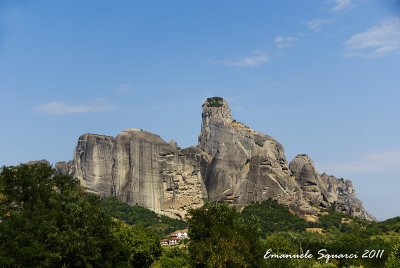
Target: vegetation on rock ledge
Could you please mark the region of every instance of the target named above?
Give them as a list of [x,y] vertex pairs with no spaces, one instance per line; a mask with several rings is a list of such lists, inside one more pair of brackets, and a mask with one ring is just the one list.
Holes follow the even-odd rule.
[[209,107],[222,107],[223,105],[223,98],[221,97],[210,97],[212,98],[207,98],[206,102],[206,106]]

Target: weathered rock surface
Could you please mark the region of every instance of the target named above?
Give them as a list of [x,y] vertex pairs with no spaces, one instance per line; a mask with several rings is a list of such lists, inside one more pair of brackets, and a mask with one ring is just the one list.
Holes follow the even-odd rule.
[[290,173],[282,145],[271,137],[255,131],[241,123],[233,120],[227,103],[223,99],[217,100],[208,99],[203,106],[201,135],[200,134],[198,147],[209,154],[213,158],[204,179],[207,189],[209,199],[214,201],[223,200],[240,205],[246,205],[254,201],[260,201],[271,198],[288,205],[293,209],[311,213],[316,211],[303,199],[301,190],[295,179]]
[[366,212],[361,202],[357,197],[353,188],[351,180],[337,179],[336,177],[327,175],[326,173],[318,174],[313,162],[309,156],[305,154],[299,154],[290,162],[289,167],[293,175],[296,177],[299,184],[303,191],[303,194],[306,200],[312,205],[321,208],[332,208],[337,211],[340,211],[346,214],[367,219],[375,219]]
[[76,177],[76,166],[74,161],[68,161],[66,162],[57,162],[55,166],[56,172],[57,174],[64,175],[68,175],[74,177]]
[[88,191],[95,192],[102,196],[109,196],[113,187],[112,180],[111,182],[113,164],[112,151],[115,138],[108,136],[92,134],[85,134],[80,136],[75,150],[74,161],[76,165],[76,172],[75,176],[80,179],[82,185],[88,189]]
[[304,154],[299,154],[289,163],[289,168],[292,173],[296,178],[298,183],[303,191],[303,194],[306,200],[312,205],[317,207],[326,208],[330,207],[325,186],[322,182],[316,170],[313,162],[309,156]]
[[334,176],[324,173],[320,175],[323,186],[326,190],[328,199],[330,203],[336,211],[340,211],[344,213],[348,214],[352,216],[359,217],[371,220],[375,220],[375,218],[366,211],[363,206],[362,201],[357,198],[352,182],[350,180],[338,179]]
[[129,204],[139,204],[157,211],[168,211],[177,215],[184,215],[189,206],[198,207],[202,205],[204,200],[207,196],[201,173],[201,167],[200,162],[197,158],[202,158],[201,152],[188,149],[180,151],[177,147],[165,142],[158,136],[148,132],[135,129],[128,129],[119,134],[115,140],[113,152],[114,165],[112,173],[112,179],[115,191],[110,194],[118,196],[125,202]]
[[79,138],[73,161],[56,163],[58,173],[75,175],[88,190],[104,196],[112,195],[129,204],[138,204],[164,214],[183,217],[189,207],[201,207],[205,199],[216,201],[227,201],[238,206],[244,206],[254,201],[260,201],[270,198],[287,205],[298,214],[317,214],[320,208],[333,207],[337,210],[357,217],[371,218],[355,195],[351,182],[339,180],[332,176],[318,174],[311,159],[306,155],[298,155],[288,166],[282,145],[270,136],[260,133],[233,119],[227,103],[221,98],[216,97],[207,99],[203,106],[201,131],[198,146],[180,149],[175,141],[167,143],[157,135],[137,129],[128,129],[120,133],[116,138],[92,134],[84,134]]

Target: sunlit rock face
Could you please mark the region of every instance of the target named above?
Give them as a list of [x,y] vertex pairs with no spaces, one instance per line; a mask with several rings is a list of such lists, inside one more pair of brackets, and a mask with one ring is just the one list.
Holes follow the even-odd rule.
[[201,162],[196,158],[201,158],[201,152],[194,150],[179,150],[170,144],[165,142],[158,136],[151,133],[134,129],[128,129],[119,134],[116,138],[113,153],[114,165],[112,175],[113,184],[116,191],[112,193],[128,204],[139,204],[157,211],[166,211],[177,214],[185,214],[186,210],[191,206],[197,207],[203,205],[203,200],[207,197],[205,188],[201,173]]
[[283,146],[272,137],[256,131],[233,119],[228,104],[222,98],[214,97],[206,100],[202,107],[202,122],[198,145],[181,150],[175,141],[166,142],[158,135],[138,129],[128,129],[113,137],[91,134],[84,134],[79,138],[73,161],[56,163],[56,168],[59,173],[76,176],[87,190],[103,196],[116,196],[122,201],[132,205],[138,204],[169,216],[184,217],[190,207],[201,207],[205,200],[216,201],[225,201],[240,207],[255,201],[261,201],[271,198],[289,206],[291,210],[301,215],[310,214],[316,215],[320,209],[329,207],[357,217],[371,218],[357,198],[350,181],[339,180],[332,176],[318,174],[311,158],[306,155],[298,155],[289,165],[285,157]]
[[299,154],[290,162],[289,167],[291,171],[296,178],[303,191],[304,198],[313,206],[321,208],[332,208],[337,211],[339,211],[352,216],[373,220],[374,218],[366,212],[361,202],[357,197],[353,188],[352,182],[350,180],[338,179],[334,176],[327,175],[326,173],[320,174],[317,171],[310,157],[305,154]]
[[370,220],[376,220],[373,216],[367,212],[363,206],[362,201],[357,198],[356,193],[350,180],[338,179],[334,176],[324,173],[319,175],[323,184],[326,190],[330,204],[336,211],[340,211],[346,214],[357,217],[364,218]]
[[151,209],[157,212],[176,217],[184,217],[189,207],[198,207],[202,206],[207,196],[202,174],[206,170],[209,160],[209,156],[197,148],[178,149],[175,143],[168,143],[164,141],[157,135],[137,129],[128,129],[121,132],[116,138],[112,137],[92,134],[84,134],[79,138],[73,161],[56,163],[56,169],[58,173],[76,176],[88,191],[104,196],[116,196],[122,201],[131,205],[138,204]]
[[316,170],[313,162],[309,156],[304,154],[299,154],[290,162],[289,167],[292,173],[296,178],[298,183],[303,191],[303,195],[306,200],[313,206],[327,208],[330,206],[325,186],[322,182]]
[[208,193],[208,198],[215,201],[224,200],[234,204],[246,205],[254,201],[260,201],[271,198],[295,208],[310,212],[314,210],[303,200],[301,190],[295,179],[290,173],[282,145],[270,136],[260,133],[233,119],[227,103],[221,99],[210,98],[203,105],[201,134],[198,147],[209,154],[212,158],[210,165],[204,179]]
[[84,134],[79,137],[77,146],[75,150],[74,160],[76,167],[75,175],[80,179],[81,183],[87,190],[98,194],[102,196],[106,196],[110,195],[110,191],[112,188],[111,177],[112,179],[112,169],[113,163],[112,152],[115,139],[113,137],[94,134]]

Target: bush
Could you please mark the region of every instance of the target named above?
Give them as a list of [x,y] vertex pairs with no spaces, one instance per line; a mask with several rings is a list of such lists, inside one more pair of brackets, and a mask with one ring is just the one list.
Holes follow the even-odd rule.
[[219,107],[223,106],[223,98],[219,97],[213,97],[211,98],[207,98],[206,102],[206,106],[209,107]]

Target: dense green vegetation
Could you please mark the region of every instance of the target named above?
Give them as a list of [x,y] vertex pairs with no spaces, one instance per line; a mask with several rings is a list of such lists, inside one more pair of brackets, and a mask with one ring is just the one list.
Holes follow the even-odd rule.
[[206,203],[202,208],[189,211],[190,217],[188,220],[190,233],[190,239],[188,249],[191,258],[191,262],[194,267],[258,267],[261,262],[262,250],[261,245],[259,225],[255,218],[251,217],[244,218],[235,208],[225,203],[220,204],[216,203]]
[[0,188],[1,192],[0,211],[0,267],[148,267],[161,253],[161,248],[156,236],[140,227],[125,225],[111,218],[100,206],[100,198],[95,195],[86,193],[81,188],[78,181],[68,176],[58,175],[54,177],[54,171],[45,164],[36,164],[34,165],[22,165],[15,167],[2,167],[0,174]]
[[400,267],[400,243],[398,243],[394,245],[385,264],[385,267],[390,268],[396,268]]
[[[399,227],[400,221],[399,217],[380,222],[372,222],[348,216],[341,213],[327,210],[315,223],[306,221],[290,213],[288,208],[271,200],[267,200],[260,203],[252,204],[243,209],[242,216],[246,218],[252,216],[257,218],[261,224],[262,238],[264,245],[264,249],[271,248],[274,252],[289,253],[299,253],[308,250],[316,257],[318,257],[318,250],[325,249],[330,254],[357,254],[360,258],[350,259],[338,259],[329,261],[339,267],[347,267],[351,265],[367,267],[384,267],[384,263],[389,254],[397,241],[400,241],[400,232]],[[290,260],[285,262],[281,260],[269,260],[266,267],[302,267],[311,267],[307,261]],[[381,258],[361,258],[364,253],[368,256],[371,250],[385,250]],[[323,234],[309,232],[305,232],[305,228],[323,228]],[[374,252],[370,254],[373,256]]]
[[[387,267],[400,267],[399,247],[394,245],[400,242],[399,226],[400,218],[396,218],[381,222],[371,222],[356,218],[350,217],[338,212],[329,211],[324,213],[317,222],[308,222],[291,213],[288,208],[271,200],[267,200],[260,203],[254,203],[243,209],[241,213],[226,204],[206,204],[203,208],[190,211],[191,217],[188,222],[190,239],[188,247],[192,267],[314,267],[385,267],[385,261]],[[310,259],[262,259],[268,249],[272,250],[273,254],[300,254],[308,251],[314,257]],[[340,255],[347,254],[351,258],[333,257],[326,262],[328,258],[322,254]],[[322,233],[306,232],[306,228],[316,228],[323,231]]]
[[152,211],[143,207],[137,205],[133,206],[130,206],[117,200],[115,197],[102,198],[101,205],[105,212],[113,217],[121,220],[131,225],[139,225],[147,229],[153,233],[161,237],[173,232],[173,231],[187,228],[187,224],[184,220],[173,219],[167,216],[159,215]]
[[[381,222],[370,222],[328,210],[322,214],[317,222],[310,223],[291,213],[287,207],[270,200],[249,205],[241,211],[225,203],[206,203],[202,208],[190,210],[187,221],[178,220],[159,215],[149,210],[139,206],[130,207],[114,198],[102,198],[85,192],[80,186],[78,181],[68,176],[54,175],[54,171],[45,164],[37,164],[0,168],[0,267],[202,267],[372,267],[400,267],[400,216]],[[190,240],[178,246],[160,248],[159,239],[169,233],[189,226]],[[263,259],[264,255],[270,248],[273,254],[299,254],[308,252],[314,256],[309,259],[273,258]],[[356,254],[358,258],[332,258],[326,264],[326,258],[318,260],[318,252],[324,248],[328,254]],[[321,228],[322,233],[306,232],[306,228]],[[372,258],[361,258],[364,253]]]
[[206,102],[206,106],[209,107],[219,107],[223,106],[223,98],[219,97],[210,97],[212,98],[207,98]]
[[271,200],[267,200],[260,203],[254,203],[244,208],[242,212],[242,217],[246,218],[254,216],[260,221],[261,225],[262,236],[264,237],[268,234],[275,232],[282,231],[303,231],[309,226],[308,222],[301,218],[295,215],[290,213],[288,208],[286,206],[279,204],[275,201]]
[[189,253],[186,247],[178,247],[174,246],[172,247],[164,247],[163,249],[163,253],[159,260],[153,263],[152,268],[188,268],[192,267],[191,264]]

